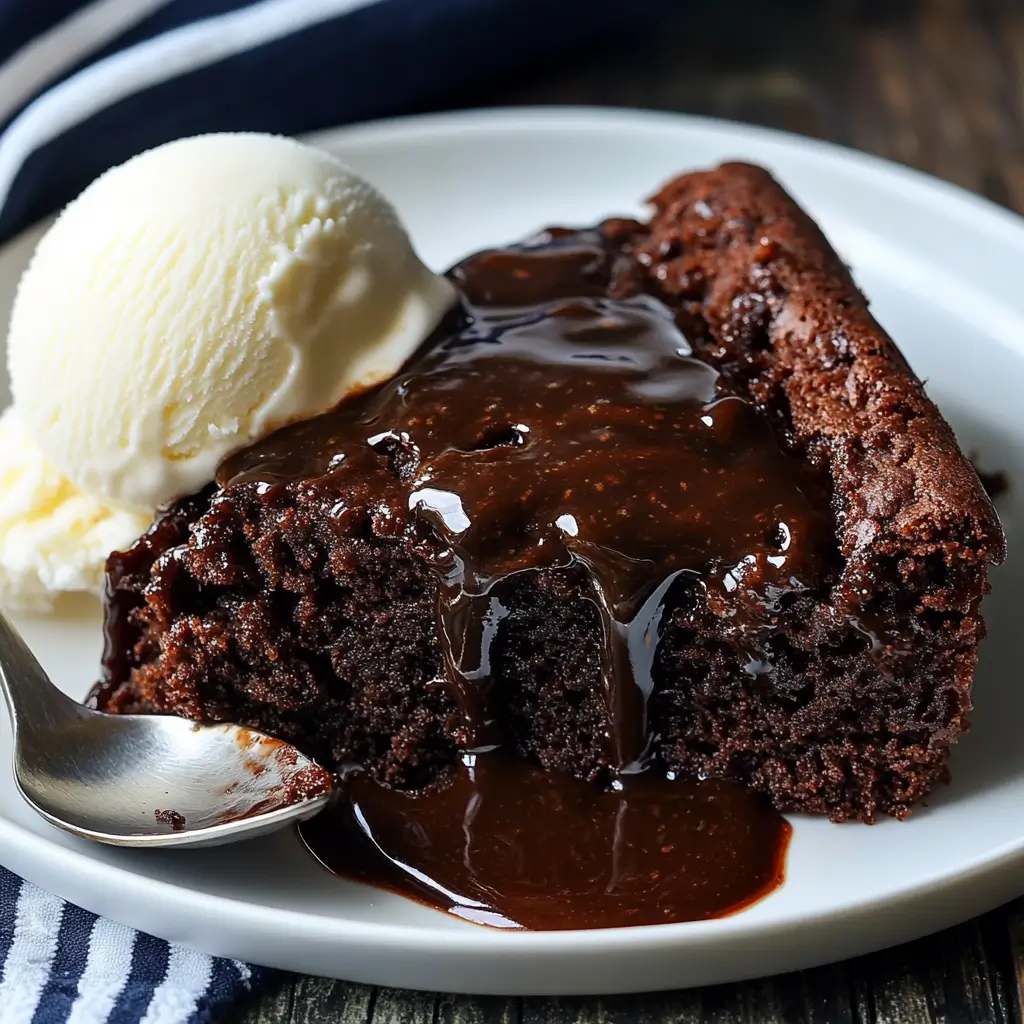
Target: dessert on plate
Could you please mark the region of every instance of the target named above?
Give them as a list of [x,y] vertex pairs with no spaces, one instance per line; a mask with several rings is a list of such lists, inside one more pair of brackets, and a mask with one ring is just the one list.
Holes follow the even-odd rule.
[[[824,814],[837,821],[904,815],[946,777],[950,747],[967,726],[988,566],[1003,558],[1003,535],[990,501],[951,431],[817,227],[764,169],[737,163],[678,176],[653,197],[650,220],[611,219],[589,228],[558,228],[468,257],[442,277],[425,270],[387,203],[343,165],[285,140],[219,135],[156,149],[95,183],[45,238],[16,302],[9,345],[17,424],[72,487],[117,515],[156,516],[150,529],[107,561],[104,676],[91,698],[101,710],[242,722],[292,742],[343,777],[337,810],[303,827],[307,842],[327,865],[496,926],[598,926],[710,917],[742,907],[780,884],[788,828],[778,811]],[[67,282],[64,308],[47,306],[45,281],[58,270]],[[154,197],[153,178],[174,184]]]

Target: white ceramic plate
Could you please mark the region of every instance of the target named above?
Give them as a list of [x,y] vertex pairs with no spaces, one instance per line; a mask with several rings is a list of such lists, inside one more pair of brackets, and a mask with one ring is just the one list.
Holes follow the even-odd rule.
[[[213,851],[122,851],[71,840],[37,820],[18,798],[6,763],[0,769],[0,863],[87,908],[205,951],[301,971],[393,986],[502,994],[598,994],[713,983],[804,967],[916,937],[988,909],[1024,890],[1024,691],[1019,678],[1019,609],[1024,598],[1024,566],[1015,559],[1024,475],[1024,221],[954,188],[878,160],[795,137],[696,119],[631,112],[550,109],[461,114],[405,120],[322,134],[314,141],[344,156],[395,200],[423,256],[439,269],[475,248],[510,240],[550,223],[587,223],[611,213],[638,210],[637,201],[674,173],[737,156],[766,164],[820,222],[873,300],[876,313],[897,340],[957,430],[964,448],[980,452],[986,465],[1007,470],[1017,487],[1001,506],[1012,551],[985,606],[991,630],[977,678],[975,728],[954,753],[954,783],[906,822],[836,826],[820,820],[795,820],[786,885],[759,904],[731,918],[700,923],[586,932],[512,933],[468,925],[398,897],[337,880],[318,868],[289,833]],[[80,696],[95,677],[100,644],[98,608],[83,603],[55,617],[20,622],[30,643],[59,684]],[[36,236],[32,234],[0,252],[0,323]],[[1,731],[0,758],[9,761],[10,732]]]

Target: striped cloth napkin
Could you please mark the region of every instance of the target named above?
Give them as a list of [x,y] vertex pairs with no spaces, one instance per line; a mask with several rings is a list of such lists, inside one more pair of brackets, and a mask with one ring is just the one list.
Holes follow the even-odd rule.
[[185,949],[92,914],[34,886],[0,867],[0,962],[4,963],[0,984],[0,1020],[5,1024],[37,1024],[147,1021],[158,1024],[215,1020],[217,1008],[228,1006],[256,983],[266,983],[276,972]]
[[[675,5],[671,0],[150,0],[0,0],[0,243],[68,201],[101,172],[143,150],[176,137],[216,130],[256,130],[293,134],[346,122],[424,109],[471,85],[543,68],[566,51],[576,54],[650,25],[652,18]],[[0,867],[0,1024],[176,1023],[215,1020],[217,1011],[275,973],[181,948],[96,916],[44,892]]]

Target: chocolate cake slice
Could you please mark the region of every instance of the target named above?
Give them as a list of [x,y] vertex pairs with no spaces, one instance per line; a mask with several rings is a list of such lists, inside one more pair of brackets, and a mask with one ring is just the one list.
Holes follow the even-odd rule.
[[967,727],[988,566],[1003,558],[1003,536],[992,506],[954,436],[816,226],[761,168],[729,164],[677,178],[654,197],[651,221],[610,220],[591,230],[550,230],[522,244],[473,256],[450,272],[462,301],[395,380],[315,420],[289,427],[226,461],[212,487],[171,507],[135,546],[109,560],[105,677],[93,696],[101,709],[242,722],[291,741],[330,767],[356,763],[380,783],[401,790],[430,790],[453,779],[462,751],[501,749],[542,767],[597,782],[654,765],[678,778],[727,778],[767,794],[777,809],[872,821],[880,812],[902,817],[946,775],[949,747]]

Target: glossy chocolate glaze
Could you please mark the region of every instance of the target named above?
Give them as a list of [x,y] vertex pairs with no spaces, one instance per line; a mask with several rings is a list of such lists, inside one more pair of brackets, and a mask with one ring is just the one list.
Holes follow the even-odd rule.
[[790,826],[763,797],[721,780],[699,782],[670,781],[650,772],[628,775],[606,789],[493,752],[467,756],[451,787],[417,796],[382,788],[357,769],[342,774],[342,799],[337,808],[300,826],[300,835],[330,870],[436,905],[463,919],[495,927],[540,930],[617,927],[707,919],[740,910],[781,884]]
[[826,499],[804,462],[785,453],[757,408],[732,392],[714,369],[696,357],[668,307],[647,294],[612,300],[617,256],[599,231],[546,233],[531,246],[476,255],[452,272],[465,300],[456,318],[389,383],[324,415],[277,433],[224,462],[217,483],[311,481],[327,476],[341,497],[334,512],[370,507],[377,533],[401,535],[415,529],[440,583],[438,622],[444,662],[443,678],[465,718],[459,745],[471,750],[501,742],[500,724],[490,716],[489,648],[504,616],[503,589],[518,573],[555,569],[585,574],[604,629],[603,678],[609,713],[608,764],[621,772],[642,769],[650,747],[645,714],[660,619],[670,590],[684,579],[706,591],[708,601],[742,631],[768,630],[781,595],[818,584],[835,537]]
[[[438,628],[443,664],[441,679],[463,714],[456,738],[469,757],[451,788],[418,797],[388,792],[356,773],[348,779],[352,802],[303,830],[307,841],[329,867],[410,893],[474,919],[535,928],[599,926],[709,917],[744,905],[778,884],[788,828],[762,799],[717,782],[698,784],[667,780],[657,764],[646,714],[661,618],[678,588],[696,591],[757,649],[786,594],[821,585],[835,538],[826,492],[806,464],[783,450],[763,414],[697,356],[670,309],[653,297],[616,284],[633,264],[598,231],[551,231],[522,247],[479,254],[452,271],[463,304],[396,378],[325,415],[284,430],[225,461],[218,484],[328,483],[340,495],[334,514],[371,508],[375,533],[414,539],[438,578]],[[603,628],[602,679],[608,713],[606,789],[506,760],[501,722],[493,709],[490,648],[502,626],[506,588],[517,574],[543,570],[583,574]]]

